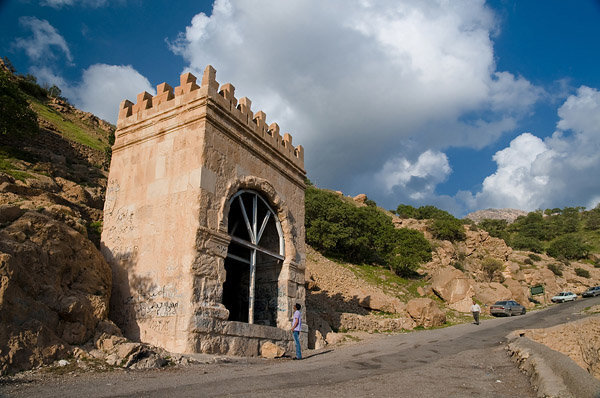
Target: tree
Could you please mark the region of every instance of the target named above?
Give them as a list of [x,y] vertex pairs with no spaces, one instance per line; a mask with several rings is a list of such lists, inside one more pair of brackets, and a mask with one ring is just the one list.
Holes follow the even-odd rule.
[[503,263],[499,260],[494,258],[488,257],[483,260],[482,265],[482,269],[484,273],[489,279],[490,282],[492,282],[496,276],[496,275],[500,273],[503,268]]
[[417,218],[417,209],[410,205],[401,204],[397,207],[396,214],[401,218]]
[[52,86],[48,88],[48,96],[50,96],[52,98],[62,98],[62,93],[61,89],[57,86],[56,85],[52,85]]
[[432,260],[432,248],[429,242],[420,231],[413,230],[405,228],[395,229],[396,239],[396,244],[391,253],[388,259],[389,266],[397,274],[401,276],[409,276],[421,264]]
[[526,250],[531,251],[537,253],[543,253],[543,246],[542,242],[538,239],[533,237],[526,236],[520,233],[516,233],[510,240],[510,246],[515,249],[520,250]]
[[585,244],[581,236],[574,234],[566,234],[557,238],[551,242],[547,250],[547,254],[555,258],[563,257],[569,260],[573,260],[585,258],[588,256],[590,249],[589,245]]
[[453,218],[455,219],[435,219],[430,222],[428,226],[429,230],[435,238],[440,240],[459,241],[464,241],[466,238],[466,234],[464,228],[464,226],[460,220]]
[[593,209],[589,211],[584,213],[585,225],[585,229],[590,230],[599,230],[600,228],[600,204]]
[[431,247],[421,232],[412,230],[396,229],[389,215],[374,205],[359,207],[336,194],[310,186],[306,187],[305,205],[305,212],[306,242],[326,255],[333,256],[354,263],[364,263],[375,264],[388,267],[400,275],[409,276],[419,264],[431,260]]

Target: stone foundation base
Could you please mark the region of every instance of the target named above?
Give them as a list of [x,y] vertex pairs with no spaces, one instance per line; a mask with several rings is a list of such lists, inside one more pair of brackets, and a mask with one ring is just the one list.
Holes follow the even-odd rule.
[[[295,347],[292,332],[275,327],[231,321],[221,321],[207,318],[197,317],[196,322],[196,327],[192,336],[191,348],[195,352],[214,354],[221,354],[237,356],[259,356],[262,345],[268,341],[284,349],[287,355],[293,356],[295,352]],[[300,338],[302,350],[307,350],[308,336],[307,330],[302,330]]]

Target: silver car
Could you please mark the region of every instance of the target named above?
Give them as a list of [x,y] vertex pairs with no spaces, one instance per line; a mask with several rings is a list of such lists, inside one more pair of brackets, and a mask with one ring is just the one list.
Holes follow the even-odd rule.
[[506,300],[502,301],[498,301],[491,306],[490,307],[490,311],[491,315],[496,316],[503,316],[522,315],[526,313],[525,307],[513,300]]
[[600,286],[594,286],[596,287],[591,287],[586,290],[586,291],[582,293],[582,297],[592,297],[600,295]]

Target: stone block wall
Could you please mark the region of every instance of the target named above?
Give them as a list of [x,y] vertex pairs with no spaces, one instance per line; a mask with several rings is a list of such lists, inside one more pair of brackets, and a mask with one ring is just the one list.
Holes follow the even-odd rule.
[[[181,75],[180,86],[173,89],[165,83],[158,86],[156,97],[146,93],[139,94],[135,104],[126,100],[121,103],[105,204],[102,250],[113,270],[113,294],[111,300],[110,315],[129,338],[157,345],[175,352],[201,352],[257,355],[263,342],[272,341],[288,349],[291,341],[290,322],[295,302],[304,305],[304,190],[303,147],[292,145],[292,138],[288,133],[281,137],[277,123],[267,126],[264,112],[252,113],[250,99],[235,99],[233,85],[225,84],[219,89],[214,68],[207,66],[199,86],[191,73]],[[231,238],[228,233],[229,200],[242,189],[252,190],[268,201],[280,224],[285,244],[285,250],[276,284],[277,294],[276,327],[228,321],[229,312],[222,303],[224,282],[226,278],[224,263]]]

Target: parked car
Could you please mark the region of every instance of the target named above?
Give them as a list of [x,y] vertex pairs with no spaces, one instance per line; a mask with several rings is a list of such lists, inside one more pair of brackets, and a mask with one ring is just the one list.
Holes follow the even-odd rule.
[[577,299],[577,295],[571,292],[560,292],[559,294],[551,298],[551,301],[556,303],[569,301],[573,301]]
[[586,290],[586,291],[582,293],[582,297],[592,297],[600,295],[600,286],[594,286],[596,287],[591,287]]
[[490,311],[491,315],[496,316],[501,316],[499,315],[507,316],[518,315],[522,315],[526,313],[525,307],[515,301],[511,300],[505,300],[503,301],[498,301],[490,306]]

